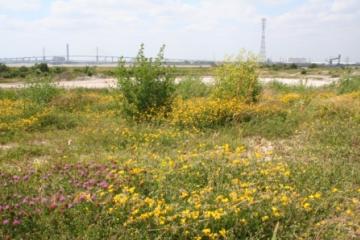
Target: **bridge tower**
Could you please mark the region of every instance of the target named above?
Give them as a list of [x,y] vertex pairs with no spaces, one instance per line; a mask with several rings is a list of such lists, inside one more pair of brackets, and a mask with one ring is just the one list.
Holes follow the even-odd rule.
[[70,60],[69,44],[66,44],[66,62],[69,62]]
[[42,60],[45,64],[46,60],[46,51],[44,46],[42,50],[43,58]]

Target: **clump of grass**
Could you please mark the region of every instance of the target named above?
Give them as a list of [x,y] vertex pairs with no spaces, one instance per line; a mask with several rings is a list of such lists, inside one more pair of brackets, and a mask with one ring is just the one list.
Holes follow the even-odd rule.
[[288,85],[277,81],[273,81],[268,84],[267,85],[268,88],[277,92],[284,93],[289,93],[293,92],[302,93],[308,93],[313,92],[314,88],[303,85],[305,84],[293,85]]
[[338,90],[337,90],[339,94],[343,94],[358,91],[360,91],[360,77],[348,77],[341,79],[339,83]]
[[48,78],[44,78],[29,84],[21,92],[24,96],[25,98],[30,100],[31,101],[40,105],[48,104],[55,96],[59,95],[60,91],[55,85],[55,84],[51,82]]
[[71,114],[55,111],[51,111],[38,117],[37,122],[37,123],[30,127],[31,130],[38,129],[59,129],[57,130],[69,129],[73,128],[77,126],[81,123],[80,118]]
[[201,80],[199,77],[194,77],[188,76],[190,77],[186,77],[179,82],[176,87],[176,94],[185,99],[187,99],[195,97],[205,97],[209,95],[211,91],[211,86],[210,86],[203,82]]

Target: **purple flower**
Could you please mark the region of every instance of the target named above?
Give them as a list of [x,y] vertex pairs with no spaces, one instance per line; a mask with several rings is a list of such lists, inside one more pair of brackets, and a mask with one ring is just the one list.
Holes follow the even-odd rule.
[[22,200],[23,205],[24,204],[28,203],[29,199],[30,198],[26,197]]
[[58,201],[61,202],[65,201],[65,199],[64,195],[60,194],[58,197]]
[[99,185],[101,188],[106,189],[108,188],[109,184],[104,180],[100,182]]
[[12,223],[14,226],[22,224],[21,223],[21,221],[17,219],[14,219],[13,223]]
[[54,202],[50,204],[49,208],[52,210],[56,209],[58,207],[56,203]]
[[20,177],[16,175],[15,175],[12,177],[15,182],[18,182],[20,179]]
[[4,219],[6,220],[3,220],[2,224],[4,225],[8,225],[9,224],[9,220],[8,219]]

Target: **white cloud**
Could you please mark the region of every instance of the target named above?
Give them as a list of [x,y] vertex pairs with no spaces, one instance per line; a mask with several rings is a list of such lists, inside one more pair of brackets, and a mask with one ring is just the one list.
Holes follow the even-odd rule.
[[[26,38],[33,45],[48,45],[59,48],[69,41],[77,51],[86,53],[97,45],[110,54],[123,53],[127,55],[134,55],[139,43],[144,42],[148,45],[149,52],[154,53],[162,43],[168,43],[168,52],[172,57],[187,58],[220,58],[227,54],[235,53],[240,49],[244,47],[257,52],[260,44],[260,15],[259,4],[269,8],[268,25],[268,51],[274,58],[300,55],[323,59],[333,51],[341,51],[353,58],[360,56],[358,44],[360,32],[358,25],[360,21],[360,0],[306,0],[299,6],[289,10],[282,14],[274,15],[270,9],[288,5],[291,0],[221,0],[200,0],[196,1],[167,0],[56,0],[51,3],[47,16],[31,20],[24,20],[12,14],[0,17],[0,33],[6,31],[8,35],[0,41],[9,44],[4,53],[26,51],[38,52],[38,49],[26,48],[22,47],[20,42],[16,48],[11,46],[15,41]],[[0,9],[7,4],[6,9],[35,9],[39,7],[39,1],[34,0],[22,1],[18,0],[12,1],[0,0]]]
[[32,11],[36,10],[40,8],[41,4],[40,0],[0,0],[0,11]]

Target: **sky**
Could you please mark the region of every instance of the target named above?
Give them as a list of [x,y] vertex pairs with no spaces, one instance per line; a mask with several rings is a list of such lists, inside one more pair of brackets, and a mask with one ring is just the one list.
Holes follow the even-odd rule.
[[135,56],[141,43],[145,43],[145,48],[147,56],[155,56],[162,44],[166,45],[166,57],[176,59],[189,59],[220,60],[227,56],[237,54],[243,49],[256,53],[260,52],[261,32],[261,18],[267,18],[266,39],[267,57],[275,61],[292,57],[302,57],[315,61],[323,61],[328,58],[339,54],[353,62],[360,62],[360,0],[51,0],[0,0],[0,57],[42,56],[42,49],[45,48],[47,56],[65,55],[65,45],[70,43],[70,55],[95,55],[98,46],[100,55]]

